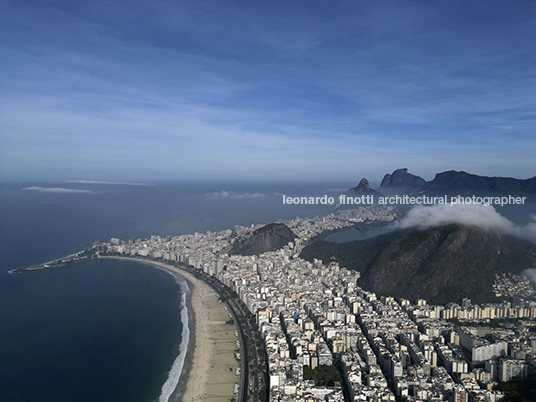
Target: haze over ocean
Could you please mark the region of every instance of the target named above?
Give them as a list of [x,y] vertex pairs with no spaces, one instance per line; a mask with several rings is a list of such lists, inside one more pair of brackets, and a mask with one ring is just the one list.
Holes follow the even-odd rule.
[[268,223],[277,219],[330,213],[331,209],[313,206],[306,207],[282,205],[282,191],[289,195],[322,194],[330,191],[327,186],[283,185],[252,185],[225,183],[174,183],[139,185],[71,183],[0,184],[0,265],[0,361],[0,401],[26,400],[61,401],[140,401],[157,400],[162,386],[177,354],[181,338],[180,306],[181,288],[171,276],[162,271],[140,264],[107,260],[91,261],[55,269],[9,275],[8,270],[49,261],[90,247],[90,242],[118,237],[123,239],[173,235],[231,228],[236,224]]

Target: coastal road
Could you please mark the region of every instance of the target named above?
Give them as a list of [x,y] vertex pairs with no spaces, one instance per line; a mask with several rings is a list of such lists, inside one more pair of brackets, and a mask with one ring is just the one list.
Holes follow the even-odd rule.
[[[252,368],[248,358],[249,371],[249,372],[253,374],[253,382],[251,391],[249,393],[253,401],[259,401],[259,396],[261,385],[260,372],[258,368],[259,364],[259,358],[256,345],[257,331],[251,330],[250,317],[253,317],[244,304],[237,296],[228,298],[226,300],[233,308],[243,320],[242,328],[244,329],[249,341],[247,342],[247,346],[253,345],[251,355],[253,363],[253,367]],[[211,279],[221,288],[223,293],[224,285],[215,278]],[[248,350],[248,357],[250,353]]]
[[[241,376],[239,393],[237,397],[237,401],[246,402],[249,390],[249,357],[245,334],[247,331],[249,339],[252,339],[251,335],[251,331],[247,317],[239,306],[235,300],[226,297],[225,292],[224,285],[215,278],[210,276],[199,270],[182,265],[173,265],[174,267],[185,271],[195,276],[207,284],[219,294],[226,302],[237,326],[240,340],[241,366]],[[258,401],[259,392],[258,387],[257,370],[256,370],[253,393],[253,401]],[[257,368],[257,363],[256,350],[254,347],[255,357],[255,368]],[[241,318],[244,319],[245,325],[242,325]],[[246,326],[246,331],[243,330]]]
[[[259,360],[256,346],[253,346],[253,369],[249,371],[254,372],[254,377],[252,393],[253,395],[253,401],[259,401],[259,390],[260,386],[259,382],[259,372],[258,368]],[[243,310],[243,306],[240,302],[235,299],[228,299],[228,303],[233,304],[234,309],[239,312],[241,316],[245,319],[245,325],[244,325],[248,338],[250,342],[254,342],[255,337],[251,329],[249,321],[247,315]],[[249,365],[249,359],[248,362]]]

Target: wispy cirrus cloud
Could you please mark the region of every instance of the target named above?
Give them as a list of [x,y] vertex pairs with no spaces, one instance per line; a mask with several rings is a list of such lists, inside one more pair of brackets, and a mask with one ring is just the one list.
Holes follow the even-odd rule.
[[45,187],[34,186],[30,187],[23,188],[20,190],[27,191],[32,191],[46,193],[69,194],[92,194],[95,192],[91,190],[81,189],[74,189],[54,187]]
[[35,7],[26,2],[7,3],[0,18],[0,36],[9,38],[0,45],[1,68],[0,73],[0,169],[6,177],[55,177],[61,180],[84,177],[131,180],[177,179],[185,170],[193,178],[257,177],[328,178],[354,175],[353,170],[365,167],[379,176],[411,161],[422,176],[453,168],[489,175],[525,176],[533,161],[534,147],[526,144],[535,122],[533,87],[534,24],[535,6],[529,2],[498,1],[495,7],[484,8],[465,2],[435,2],[402,5],[395,1],[373,2],[272,2],[268,8],[253,2],[245,5],[231,1],[181,2],[163,1],[157,6],[147,0],[132,3],[120,0],[111,5],[101,0],[76,3],[60,0],[50,7]]

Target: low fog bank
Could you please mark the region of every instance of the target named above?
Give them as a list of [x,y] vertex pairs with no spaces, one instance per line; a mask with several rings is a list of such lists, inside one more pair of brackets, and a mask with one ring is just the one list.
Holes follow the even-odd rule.
[[447,205],[417,206],[411,209],[406,216],[401,221],[394,224],[392,229],[402,229],[413,228],[424,229],[451,224],[457,224],[469,226],[475,226],[487,230],[497,231],[501,233],[513,235],[524,238],[536,243],[536,213],[529,216],[530,222],[521,226],[509,220],[497,212],[493,206],[475,205],[476,204],[465,205]]

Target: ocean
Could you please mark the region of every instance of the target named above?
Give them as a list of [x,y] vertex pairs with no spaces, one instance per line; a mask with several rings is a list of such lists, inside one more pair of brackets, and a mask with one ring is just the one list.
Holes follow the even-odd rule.
[[0,401],[145,401],[166,401],[183,369],[185,345],[188,341],[188,321],[184,303],[187,290],[184,282],[163,271],[141,263],[106,260],[89,261],[58,268],[11,275],[8,270],[49,261],[89,248],[92,242],[117,237],[123,239],[147,238],[152,235],[171,236],[197,232],[218,231],[240,225],[272,222],[281,218],[310,217],[332,213],[335,208],[323,205],[283,205],[282,196],[312,196],[335,195],[353,184],[343,184],[200,182],[125,184],[118,183],[58,182],[52,183],[0,183]]

